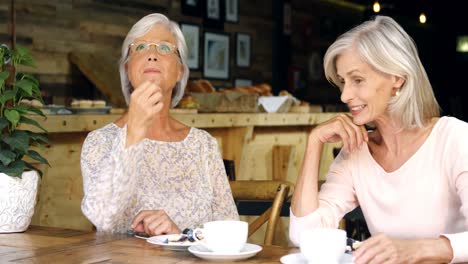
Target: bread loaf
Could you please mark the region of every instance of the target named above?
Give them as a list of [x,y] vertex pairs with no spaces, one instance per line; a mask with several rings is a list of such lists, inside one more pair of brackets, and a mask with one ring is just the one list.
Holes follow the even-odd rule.
[[208,80],[200,79],[202,80],[194,81],[189,81],[186,88],[187,92],[204,93],[213,93],[217,91],[215,89]]

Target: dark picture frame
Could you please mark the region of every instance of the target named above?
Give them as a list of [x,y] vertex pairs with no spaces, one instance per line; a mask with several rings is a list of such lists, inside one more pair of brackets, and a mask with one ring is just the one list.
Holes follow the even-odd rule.
[[200,26],[190,23],[181,22],[180,27],[186,41],[187,47],[187,62],[189,69],[198,70],[200,69]]
[[204,34],[203,43],[204,41],[203,64],[203,76],[207,78],[226,80],[229,79],[230,49],[230,35],[225,33],[207,32],[207,30]]
[[250,67],[251,63],[251,56],[252,52],[251,45],[252,47],[251,40],[251,35],[246,33],[237,33],[236,36],[236,66],[239,67],[243,67],[245,68]]
[[204,17],[203,24],[205,27],[219,30],[223,31],[224,29],[225,11],[225,0],[205,0],[203,2],[204,4],[203,9]]
[[181,10],[182,14],[186,15],[193,16],[201,17],[202,15],[203,1],[205,0],[181,0]]
[[225,20],[226,22],[237,23],[239,22],[239,0],[225,0]]

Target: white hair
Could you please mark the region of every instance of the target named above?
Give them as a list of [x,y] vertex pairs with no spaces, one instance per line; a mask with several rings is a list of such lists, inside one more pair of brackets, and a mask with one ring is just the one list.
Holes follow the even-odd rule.
[[367,21],[343,34],[329,47],[324,57],[324,69],[326,77],[331,83],[342,89],[340,82],[337,75],[336,63],[337,57],[345,51],[352,49],[356,50],[363,60],[376,70],[391,75],[403,78],[405,82],[401,87],[399,95],[392,97],[389,103],[388,110],[391,115],[400,119],[403,128],[422,127],[429,119],[440,115],[440,110],[427,75],[425,70],[419,58],[417,49],[413,40],[396,21],[389,17],[383,16],[378,16],[373,20]]
[[187,63],[187,47],[185,39],[177,23],[170,20],[165,16],[158,13],[146,15],[135,24],[133,26],[128,33],[122,45],[122,52],[119,64],[119,67],[122,91],[126,101],[127,105],[130,103],[130,95],[134,89],[129,79],[125,66],[129,59],[129,45],[137,39],[137,38],[142,36],[148,32],[154,27],[158,25],[164,26],[173,34],[177,41],[176,45],[178,50],[180,61],[184,70],[183,75],[179,81],[178,81],[173,89],[171,101],[171,107],[175,107],[182,97],[189,77],[189,69]]

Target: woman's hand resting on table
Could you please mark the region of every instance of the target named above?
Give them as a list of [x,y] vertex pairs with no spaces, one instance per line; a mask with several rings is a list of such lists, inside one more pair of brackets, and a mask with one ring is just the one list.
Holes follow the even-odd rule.
[[134,231],[139,232],[144,232],[151,236],[166,234],[177,234],[181,233],[180,229],[176,225],[165,212],[164,210],[143,210],[135,217],[131,225]]
[[380,233],[364,241],[353,254],[355,264],[393,263],[400,263],[405,264],[426,262],[424,263],[449,263],[453,256],[449,240],[445,238],[426,239],[416,240],[403,240],[393,239],[382,233]]
[[343,142],[343,147],[348,153],[352,152],[358,148],[362,147],[363,142],[368,142],[368,134],[363,124],[359,126],[354,124],[349,116],[345,114],[339,114],[339,115],[321,124],[314,128],[309,136],[309,140],[320,141],[317,143],[333,143],[341,141]]

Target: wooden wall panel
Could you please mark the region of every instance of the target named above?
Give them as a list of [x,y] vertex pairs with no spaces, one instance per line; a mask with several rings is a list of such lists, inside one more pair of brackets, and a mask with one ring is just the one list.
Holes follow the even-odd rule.
[[[170,18],[178,22],[188,22],[200,25],[201,41],[203,41],[203,31],[218,31],[214,29],[203,27],[203,17],[186,16],[181,13],[181,1],[157,0],[135,0],[131,1],[117,0],[82,0],[78,1],[66,0],[39,0],[35,1],[27,0],[16,0],[16,21],[17,43],[30,48],[37,62],[37,69],[26,68],[26,71],[37,74],[42,88],[50,95],[58,94],[61,98],[79,95],[83,84],[78,78],[85,79],[82,74],[72,72],[68,57],[68,53],[75,51],[86,53],[97,53],[113,57],[115,61],[119,58],[122,42],[131,26],[143,16],[150,13],[159,12],[166,14]],[[255,83],[266,82],[271,82],[271,57],[272,51],[271,38],[273,30],[272,5],[271,1],[264,0],[260,1],[240,1],[239,18],[239,23],[224,23],[224,31],[230,35],[230,78],[226,80],[211,80],[217,88],[224,87],[231,87],[235,78],[252,79]],[[235,40],[236,32],[249,33],[252,37],[252,56],[251,67],[247,69],[237,68],[235,64]],[[9,1],[3,0],[0,4],[0,42],[9,41],[9,29],[7,25],[9,18]],[[190,78],[202,78],[202,72],[198,71],[192,71]],[[201,42],[199,54],[203,54],[203,42]],[[57,92],[57,86],[66,91]],[[120,93],[120,87],[115,87],[116,92]],[[105,95],[97,94],[105,99]]]

